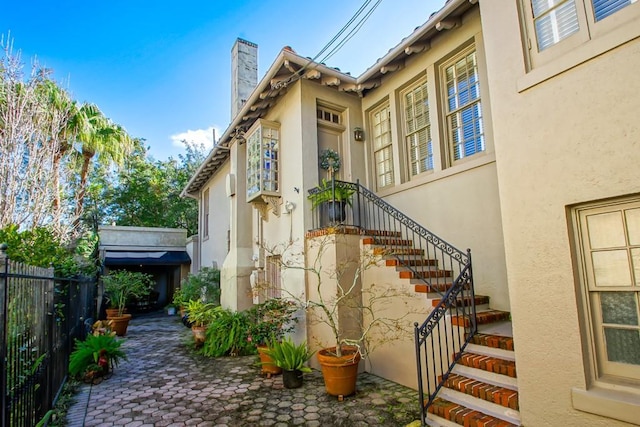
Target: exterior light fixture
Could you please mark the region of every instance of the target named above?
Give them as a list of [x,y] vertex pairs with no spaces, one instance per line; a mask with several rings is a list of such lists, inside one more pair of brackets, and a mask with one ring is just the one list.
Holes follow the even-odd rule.
[[354,131],[354,139],[357,141],[364,141],[364,132],[362,128],[358,127],[355,127],[353,133]]

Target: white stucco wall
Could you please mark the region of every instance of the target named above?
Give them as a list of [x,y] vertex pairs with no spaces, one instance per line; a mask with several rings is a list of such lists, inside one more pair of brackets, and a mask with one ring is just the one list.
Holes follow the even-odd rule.
[[215,266],[220,269],[228,252],[228,231],[230,228],[230,214],[229,207],[230,201],[226,191],[226,182],[230,169],[230,165],[228,161],[220,169],[203,187],[200,193],[201,199],[208,188],[209,192],[209,234],[205,237],[203,225],[204,216],[202,199],[199,204],[200,210],[200,224],[198,237],[200,249],[200,267],[210,267]]
[[[481,1],[481,7],[491,94],[494,132],[512,315],[522,424],[529,426],[610,426],[627,425],[613,419],[590,414],[575,408],[576,391],[593,390],[594,385],[590,377],[590,364],[582,349],[588,345],[580,329],[586,323],[582,311],[570,240],[571,228],[567,213],[570,205],[640,192],[640,169],[637,165],[640,142],[638,122],[640,81],[636,73],[640,65],[640,41],[636,39],[580,64],[570,65],[570,56],[578,54],[587,58],[602,46],[603,39],[585,43],[548,67],[526,71],[516,2]],[[610,409],[610,402],[595,399],[589,410]],[[636,385],[626,397],[640,403],[640,390]],[[614,408],[613,413],[636,411],[636,418],[640,412],[627,406]]]

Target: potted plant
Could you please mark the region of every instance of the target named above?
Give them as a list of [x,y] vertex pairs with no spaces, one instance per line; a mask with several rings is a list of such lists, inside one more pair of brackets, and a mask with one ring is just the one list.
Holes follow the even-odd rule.
[[250,325],[248,333],[248,341],[255,344],[261,361],[262,373],[269,377],[274,374],[281,374],[281,369],[273,363],[267,353],[267,343],[280,341],[283,336],[293,330],[298,319],[293,317],[294,313],[298,308],[293,301],[280,298],[271,298],[262,303],[253,306],[247,313],[250,321]]
[[204,302],[199,299],[189,301],[187,308],[186,308],[192,331],[196,345],[196,346],[200,346],[205,340],[207,326],[217,318],[222,310],[220,306],[210,303]]
[[324,207],[327,216],[331,222],[343,222],[346,218],[346,205],[352,206],[352,197],[355,191],[346,184],[339,181],[323,179],[316,188],[312,189],[307,198],[312,202],[312,209],[316,209],[321,206]]
[[283,370],[283,384],[285,388],[298,388],[302,386],[303,379],[302,372],[311,372],[311,369],[305,365],[314,353],[309,352],[305,341],[299,345],[294,344],[294,342],[288,337],[280,341],[275,340],[270,342],[266,354],[272,359],[274,364]]
[[113,333],[108,334],[88,335],[85,341],[75,340],[75,350],[71,354],[69,360],[69,373],[73,376],[92,382],[101,377],[109,373],[113,366],[117,366],[118,361],[127,359],[126,355],[120,348],[122,342],[116,339]]
[[110,308],[117,309],[117,312],[107,316],[107,320],[112,320],[112,327],[118,336],[126,335],[126,331],[131,315],[124,312],[126,304],[136,298],[142,298],[150,294],[154,284],[154,282],[151,275],[144,273],[125,270],[115,270],[103,277],[104,288],[108,298]]

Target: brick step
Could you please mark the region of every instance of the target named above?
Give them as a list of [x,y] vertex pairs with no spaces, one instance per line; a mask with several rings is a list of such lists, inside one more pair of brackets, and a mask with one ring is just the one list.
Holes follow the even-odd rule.
[[[471,296],[465,296],[464,298],[458,297],[455,301],[453,305],[455,307],[466,307],[470,306],[471,300]],[[476,306],[487,304],[489,304],[490,297],[482,295],[475,295],[474,298]],[[440,303],[441,299],[437,298],[432,300],[432,306],[435,307]]]
[[380,236],[397,237],[401,237],[401,232],[397,231],[377,230],[364,230],[360,233],[366,236]]
[[[496,310],[489,310],[485,311],[476,313],[476,320],[478,325],[491,323],[495,322],[509,319],[510,313],[508,312]],[[452,316],[452,324],[457,326],[466,327],[471,327],[471,321],[469,317],[465,315],[466,316]]]
[[413,242],[412,240],[390,237],[364,237],[361,242],[365,245],[388,246],[412,246]]
[[449,289],[454,285],[451,283],[432,283],[429,285],[425,284],[422,280],[417,279],[413,279],[410,283],[414,285],[415,292],[420,293],[437,293],[437,295],[445,293]]
[[518,397],[518,391],[491,384],[472,378],[452,373],[443,384],[446,387],[463,393],[504,407],[519,410]]
[[438,260],[434,259],[417,258],[411,259],[400,259],[394,258],[392,259],[386,259],[385,262],[386,266],[392,267],[394,266],[398,267],[407,266],[411,267],[418,266],[438,266]]
[[472,338],[471,342],[474,344],[505,350],[514,351],[514,342],[512,337],[478,333],[476,333]]
[[390,248],[374,246],[373,249],[373,254],[380,256],[405,256],[412,255],[422,257],[424,256],[424,250],[409,247],[405,248]]
[[429,413],[437,416],[454,423],[460,425],[467,427],[518,427],[518,425],[505,421],[501,419],[467,407],[463,405],[440,398],[436,398],[428,409]]
[[427,279],[438,278],[448,278],[452,277],[452,271],[448,270],[429,270],[425,271],[418,272],[408,271],[399,271],[398,274],[401,279]]
[[[461,354],[460,360],[457,363],[464,366],[511,377],[512,378],[517,378],[516,367],[515,361],[502,359],[497,357],[474,353],[466,351]],[[458,353],[453,357],[457,357]]]

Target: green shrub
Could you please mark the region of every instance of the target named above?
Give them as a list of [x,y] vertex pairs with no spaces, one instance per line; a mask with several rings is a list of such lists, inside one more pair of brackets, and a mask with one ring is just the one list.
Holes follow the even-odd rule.
[[285,370],[291,371],[298,370],[304,372],[311,372],[311,369],[304,364],[312,357],[313,353],[309,352],[305,341],[299,345],[295,345],[291,339],[288,337],[280,341],[273,341],[269,343],[266,354],[270,356],[275,365]]
[[118,315],[122,315],[126,304],[137,298],[138,299],[148,296],[153,289],[154,283],[152,276],[148,274],[139,272],[134,272],[126,270],[115,270],[103,277],[104,288],[109,300],[109,304],[110,308],[116,308],[119,310]]
[[188,301],[201,299],[205,302],[210,302],[219,305],[220,289],[220,270],[210,267],[203,267],[197,274],[190,274],[182,281],[181,286],[178,292],[178,301],[174,292],[174,303],[185,306]]
[[211,303],[205,303],[198,299],[199,300],[193,300],[188,302],[186,309],[189,321],[195,326],[198,327],[206,326],[212,323],[224,311],[221,307]]
[[245,312],[232,312],[228,310],[221,310],[219,315],[208,327],[206,331],[206,338],[201,352],[206,356],[213,357],[219,357],[227,355],[241,355],[256,354],[255,346],[248,341],[248,333],[250,321]]
[[249,335],[249,340],[256,345],[266,345],[269,340],[279,340],[287,333],[293,330],[298,319],[293,317],[293,315],[297,309],[296,305],[291,301],[279,298],[272,298],[260,304],[255,305],[246,312],[250,320]]
[[85,341],[76,340],[75,345],[75,349],[70,356],[69,369],[69,373],[73,376],[82,378],[89,368],[95,368],[99,363],[100,356],[106,357],[108,364],[106,370],[118,364],[119,360],[127,360],[126,354],[120,348],[122,341],[118,340],[112,335],[89,335]]

